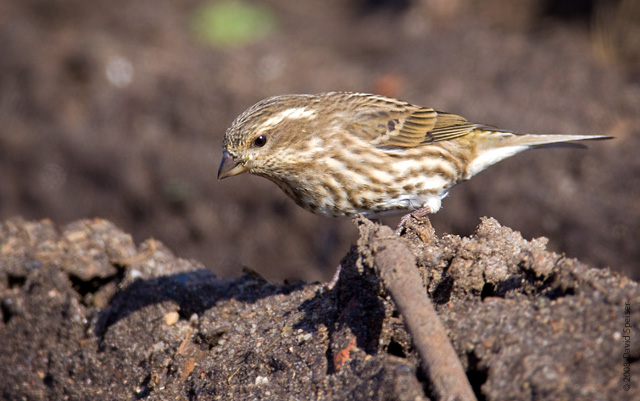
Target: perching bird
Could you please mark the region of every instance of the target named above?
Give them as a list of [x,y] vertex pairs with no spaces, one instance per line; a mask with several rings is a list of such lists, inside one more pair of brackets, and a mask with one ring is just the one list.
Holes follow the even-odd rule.
[[218,174],[219,179],[247,172],[270,179],[300,206],[314,213],[334,217],[362,215],[374,217],[395,212],[413,212],[420,215],[438,212],[444,197],[452,186],[473,176],[491,165],[531,147],[571,141],[610,138],[606,136],[517,134],[509,131],[471,122],[460,116],[377,95],[342,92],[332,92],[315,95],[282,95],[263,100],[241,114],[226,132],[223,143],[224,151]]

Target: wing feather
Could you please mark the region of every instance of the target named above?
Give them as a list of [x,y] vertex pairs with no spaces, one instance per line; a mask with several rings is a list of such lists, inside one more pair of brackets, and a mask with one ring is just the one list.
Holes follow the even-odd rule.
[[431,108],[417,106],[398,100],[375,95],[359,94],[346,94],[344,99],[356,116],[348,127],[349,132],[371,142],[374,146],[385,149],[418,147],[440,142],[453,140],[465,136],[477,129],[499,132],[504,131],[483,125],[472,123],[463,117],[458,115],[438,111]]

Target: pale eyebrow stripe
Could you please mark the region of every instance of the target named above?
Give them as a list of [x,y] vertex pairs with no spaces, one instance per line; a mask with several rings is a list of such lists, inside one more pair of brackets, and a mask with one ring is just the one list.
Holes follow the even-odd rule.
[[295,107],[284,110],[268,119],[263,123],[260,126],[257,130],[257,132],[261,132],[265,130],[269,129],[283,121],[285,118],[290,119],[313,119],[317,117],[317,112],[306,107]]

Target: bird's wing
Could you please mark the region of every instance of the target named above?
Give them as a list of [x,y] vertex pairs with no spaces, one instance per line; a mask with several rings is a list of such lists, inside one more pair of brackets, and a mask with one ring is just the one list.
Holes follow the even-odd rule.
[[389,133],[389,137],[386,146],[397,146],[404,147],[403,143],[409,144],[409,147],[417,146],[451,140],[468,134],[479,125],[471,123],[464,118],[454,114],[439,112],[430,108],[420,108],[408,114],[405,119],[401,120],[397,129]]
[[371,96],[359,105],[357,115],[349,126],[349,132],[371,142],[375,147],[388,149],[416,147],[454,139],[468,134],[475,129],[487,127],[482,125],[472,123],[460,116],[448,113],[440,112],[430,108],[416,106],[393,99]]

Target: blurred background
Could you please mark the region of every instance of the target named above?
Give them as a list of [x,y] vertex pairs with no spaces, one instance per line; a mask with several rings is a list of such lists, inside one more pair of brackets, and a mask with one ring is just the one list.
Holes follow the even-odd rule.
[[[548,236],[551,249],[598,267],[608,267],[640,279],[640,5],[638,0],[597,1],[575,0],[322,0],[213,1],[209,0],[8,0],[0,2],[0,220],[21,216],[27,219],[48,218],[61,225],[82,218],[108,218],[140,241],[150,237],[161,240],[179,256],[196,259],[224,278],[239,275],[245,265],[272,280],[327,280],[358,235],[351,221],[320,218],[299,208],[267,180],[246,175],[218,182],[216,176],[224,131],[237,115],[262,98],[283,93],[314,93],[333,90],[372,92],[463,115],[470,120],[522,132],[614,135],[616,140],[590,143],[588,149],[550,149],[529,151],[503,162],[453,189],[432,221],[438,233],[471,234],[482,216],[491,216],[529,238]],[[398,218],[384,221],[395,226]]]

